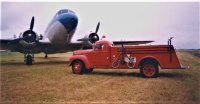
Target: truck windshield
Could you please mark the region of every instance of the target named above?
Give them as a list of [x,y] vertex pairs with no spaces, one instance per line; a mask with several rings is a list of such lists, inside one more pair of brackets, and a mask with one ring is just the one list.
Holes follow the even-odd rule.
[[96,44],[94,48],[98,50],[102,50],[103,48],[103,44]]

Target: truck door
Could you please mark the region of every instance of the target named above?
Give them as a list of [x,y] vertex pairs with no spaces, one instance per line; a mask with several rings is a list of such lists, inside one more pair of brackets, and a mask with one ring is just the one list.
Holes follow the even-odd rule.
[[104,46],[106,45],[100,44],[96,44],[94,48],[93,59],[93,65],[97,67],[99,66],[103,67],[101,66],[108,66],[110,63],[110,52],[109,47]]

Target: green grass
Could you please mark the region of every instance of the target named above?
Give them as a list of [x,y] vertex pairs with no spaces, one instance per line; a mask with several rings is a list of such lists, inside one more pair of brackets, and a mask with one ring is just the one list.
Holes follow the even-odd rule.
[[18,53],[11,54],[7,55],[1,55],[1,103],[66,103],[70,103],[74,102],[79,103],[86,103],[90,102],[103,103],[121,103],[125,102],[140,103],[199,103],[200,91],[199,89],[200,85],[199,81],[200,71],[200,59],[187,52],[178,52],[178,56],[180,60],[183,65],[189,65],[191,69],[181,70],[160,70],[160,77],[151,79],[141,78],[138,70],[114,69],[100,69],[94,70],[93,74],[76,75],[72,74],[71,67],[66,66],[68,62],[68,57],[72,54],[61,54],[49,55],[49,59],[45,59],[43,54],[36,55],[35,61],[32,66],[26,66],[23,61],[23,55]]

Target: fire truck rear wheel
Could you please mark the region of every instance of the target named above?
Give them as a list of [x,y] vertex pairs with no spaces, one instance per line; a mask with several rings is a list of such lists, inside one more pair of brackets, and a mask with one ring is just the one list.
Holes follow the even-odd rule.
[[150,61],[146,61],[148,62],[143,62],[141,67],[140,68],[140,73],[142,77],[149,78],[154,78],[158,77],[159,69],[158,68],[158,64],[156,62]]
[[73,62],[72,66],[72,70],[74,74],[83,74],[84,73],[86,68],[85,67],[84,63],[80,61],[76,61],[74,62]]

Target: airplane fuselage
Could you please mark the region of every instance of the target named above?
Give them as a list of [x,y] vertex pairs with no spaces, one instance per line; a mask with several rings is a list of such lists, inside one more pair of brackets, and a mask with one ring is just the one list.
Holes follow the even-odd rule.
[[99,36],[97,34],[99,26],[100,23],[98,23],[95,33],[91,33],[78,40],[80,42],[72,43],[71,40],[76,30],[78,23],[78,18],[74,12],[68,9],[63,9],[58,11],[48,25],[45,31],[44,35],[39,35],[35,32],[33,28],[34,26],[34,16],[32,17],[29,29],[20,34],[19,38],[8,40],[10,39],[1,39],[0,41],[1,45],[0,50],[9,50],[17,52],[20,52],[24,54],[24,59],[27,65],[31,65],[34,60],[34,54],[42,52],[45,53],[45,58],[47,58],[47,54],[61,53],[81,49],[91,48],[93,43],[94,43],[99,40]]
[[58,11],[47,27],[47,28],[44,34],[44,38],[48,38],[52,44],[52,45],[57,46],[65,46],[71,42],[71,39],[74,34],[75,31],[78,23],[78,19],[76,15],[73,11],[67,9],[63,9],[63,10]]

